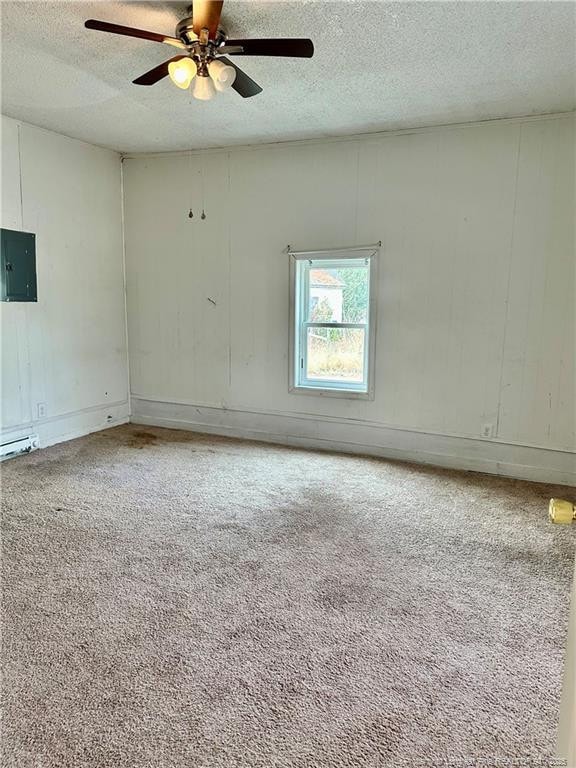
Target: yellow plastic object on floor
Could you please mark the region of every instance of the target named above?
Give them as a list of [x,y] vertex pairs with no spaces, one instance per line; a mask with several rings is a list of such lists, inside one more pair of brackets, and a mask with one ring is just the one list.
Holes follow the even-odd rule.
[[551,498],[549,504],[549,518],[551,522],[558,524],[571,524],[576,518],[576,508],[574,504],[566,500]]

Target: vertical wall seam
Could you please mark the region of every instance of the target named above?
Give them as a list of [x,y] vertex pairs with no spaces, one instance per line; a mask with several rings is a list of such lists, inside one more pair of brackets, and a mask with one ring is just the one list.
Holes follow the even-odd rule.
[[[22,370],[22,363],[20,350],[21,346],[20,339],[23,338],[25,342],[26,353],[25,358],[25,376],[27,383],[27,396],[25,399],[21,385],[19,389],[20,412],[26,412],[29,420],[31,423],[36,421],[38,414],[34,411],[33,404],[32,374],[31,365],[30,342],[30,334],[28,318],[28,306],[26,303],[22,309],[22,315],[24,319],[24,331],[21,335],[19,327],[17,330],[17,336],[18,340],[16,353],[17,359],[17,368],[19,372],[19,377]],[[23,198],[23,174],[22,151],[22,123],[17,123],[18,166],[19,187],[20,199],[20,221],[21,229],[25,230],[25,224]],[[44,364],[45,360],[44,355],[42,359]]]
[[227,152],[227,175],[228,197],[228,209],[229,213],[228,218],[228,387],[229,389],[227,395],[228,399],[230,398],[232,383],[232,253],[231,242],[232,220],[231,212],[232,208],[231,171],[231,153]]
[[126,239],[124,193],[124,174],[123,170],[125,157],[121,154],[120,159],[120,169],[121,223],[122,257],[123,288],[124,306],[125,335],[126,353],[126,374],[128,413],[129,420],[132,414],[131,401],[130,351],[129,344],[127,295],[127,277],[126,254]]
[[520,159],[520,153],[522,137],[522,125],[519,126],[516,152],[516,163],[514,187],[514,200],[511,223],[510,253],[506,289],[506,301],[504,320],[504,324],[500,360],[500,372],[498,392],[497,419],[496,417],[495,437],[500,437],[500,424],[502,412],[502,400],[504,377],[504,364],[508,335],[509,310],[512,273],[514,254],[516,224],[518,200],[518,190]]
[[[18,122],[17,129],[18,165],[19,188],[20,204],[20,226],[22,230],[24,229],[23,210],[22,179],[21,139],[21,126]],[[16,353],[16,363],[19,377],[21,373],[20,346],[20,330],[17,324],[16,331],[17,336]],[[32,414],[31,410],[30,377],[29,366],[27,363],[28,397],[28,414],[31,418]],[[24,401],[23,396],[22,387],[20,384],[18,393],[20,406],[20,414],[22,414],[24,407]],[[26,341],[29,352],[28,335],[26,331]],[[25,307],[23,313],[25,317]]]
[[19,176],[20,210],[20,219],[21,229],[24,230],[24,218],[23,195],[22,163],[21,136],[21,125],[19,122],[17,125],[18,162]]
[[359,207],[360,185],[360,142],[357,142],[356,147],[356,193],[355,197],[354,242],[358,242],[359,235],[358,234],[358,217]]

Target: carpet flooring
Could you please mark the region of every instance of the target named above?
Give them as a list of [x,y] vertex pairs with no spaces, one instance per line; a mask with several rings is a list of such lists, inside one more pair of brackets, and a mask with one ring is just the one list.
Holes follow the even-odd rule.
[[548,765],[554,749],[575,543],[573,530],[546,522],[548,497],[570,493],[567,489],[360,457],[320,453],[129,424],[5,462],[2,467],[3,535],[3,767],[18,768],[375,768],[383,766],[453,766]]

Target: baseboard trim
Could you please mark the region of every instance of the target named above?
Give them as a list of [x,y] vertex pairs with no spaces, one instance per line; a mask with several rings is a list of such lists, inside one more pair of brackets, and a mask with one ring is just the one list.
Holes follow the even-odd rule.
[[289,415],[149,400],[133,395],[131,399],[132,423],[208,433],[307,448],[368,455],[457,469],[481,472],[526,480],[576,486],[576,454],[572,452],[511,444],[483,439],[440,435],[323,417],[314,418]]
[[126,400],[117,402],[89,407],[71,412],[54,416],[1,430],[0,435],[2,441],[15,440],[32,433],[39,434],[39,447],[43,448],[108,428],[129,422],[129,402]]

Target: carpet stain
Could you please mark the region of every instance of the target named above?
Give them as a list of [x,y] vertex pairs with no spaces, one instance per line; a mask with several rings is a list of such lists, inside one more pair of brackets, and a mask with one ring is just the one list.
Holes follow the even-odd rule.
[[138,430],[133,432],[130,438],[127,442],[128,445],[140,449],[157,443],[157,437],[154,433],[140,430]]
[[327,454],[175,431],[125,425],[11,460],[2,464],[3,691],[5,707],[1,768],[416,768],[424,765],[527,762],[548,763],[554,751],[575,542],[572,529],[547,524],[547,498],[569,494],[568,489],[361,457]]

